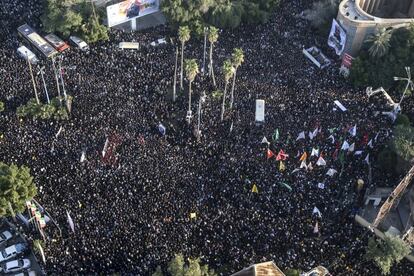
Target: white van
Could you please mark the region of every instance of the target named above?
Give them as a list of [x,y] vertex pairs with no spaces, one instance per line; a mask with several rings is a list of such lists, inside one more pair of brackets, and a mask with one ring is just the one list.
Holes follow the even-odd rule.
[[72,44],[79,48],[83,51],[88,51],[89,49],[89,45],[84,41],[78,37],[74,36],[70,36],[69,39]]
[[17,53],[18,55],[19,56],[27,61],[27,60],[32,64],[37,64],[39,61],[35,54],[31,51],[25,46],[21,46],[17,49]]

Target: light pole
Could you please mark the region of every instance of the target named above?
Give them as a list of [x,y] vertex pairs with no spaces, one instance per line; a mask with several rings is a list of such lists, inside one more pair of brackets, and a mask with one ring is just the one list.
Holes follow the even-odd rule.
[[37,104],[41,104],[40,103],[38,95],[35,81],[32,69],[31,63],[29,59],[27,51],[26,52],[26,58],[28,63],[29,69],[30,74],[31,76],[33,87],[35,94],[35,96]]
[[198,108],[198,120],[196,134],[198,139],[202,138],[201,137],[201,132],[200,128],[201,122],[201,113],[202,105],[206,100],[206,96],[205,91],[203,91],[203,95],[200,98]]
[[55,65],[55,60],[53,56],[52,59],[52,63],[53,71],[54,73],[57,86],[58,95],[59,99],[60,105],[62,104],[61,94],[60,91],[60,87],[57,73],[57,69]]
[[40,67],[40,69],[39,69],[43,84],[45,93],[46,95],[47,101],[49,105],[50,103],[50,99],[48,93],[47,88],[44,77],[44,71],[43,71],[45,67]]
[[407,84],[405,88],[402,96],[398,104],[399,108],[405,95],[409,87],[411,87],[411,90],[414,90],[414,86],[412,81],[411,78],[411,74],[410,67],[405,67],[406,72],[407,74],[407,78],[399,77],[394,77],[395,82],[396,81],[401,81],[399,80],[406,81],[407,81]]
[[204,77],[205,68],[206,52],[207,36],[207,27],[204,27],[204,40],[203,57],[203,65],[201,71],[201,72]]

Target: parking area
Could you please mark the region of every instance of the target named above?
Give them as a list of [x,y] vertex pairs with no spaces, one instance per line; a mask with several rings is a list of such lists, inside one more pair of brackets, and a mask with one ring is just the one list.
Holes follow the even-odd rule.
[[25,238],[18,230],[16,226],[5,219],[0,220],[0,275],[33,276],[45,275],[42,270],[33,252],[29,242]]

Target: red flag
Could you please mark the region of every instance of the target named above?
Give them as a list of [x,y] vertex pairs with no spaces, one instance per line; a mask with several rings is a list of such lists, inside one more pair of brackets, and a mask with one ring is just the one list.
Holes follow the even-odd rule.
[[267,149],[267,159],[268,159],[274,156],[275,154],[269,149]]
[[364,134],[362,141],[363,146],[364,145],[367,145],[369,139],[369,135],[367,134],[368,133]]
[[339,150],[338,147],[333,154],[333,159],[336,160],[337,160],[338,156]]
[[276,157],[277,162],[278,161],[281,160],[286,160],[287,156],[288,157],[287,153],[286,155],[282,149],[281,149]]

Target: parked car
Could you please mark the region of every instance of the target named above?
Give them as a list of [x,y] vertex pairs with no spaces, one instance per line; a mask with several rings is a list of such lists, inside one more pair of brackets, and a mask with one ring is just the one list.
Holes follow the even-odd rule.
[[0,244],[6,241],[11,239],[13,236],[11,232],[6,230],[7,231],[2,231],[4,232],[0,233]]
[[67,49],[69,49],[69,45],[57,36],[54,34],[49,34],[44,37],[57,51],[62,52],[66,50]]
[[1,272],[5,273],[18,272],[24,269],[26,269],[30,267],[31,263],[29,259],[21,259],[17,260],[13,260],[6,263],[1,267]]
[[27,245],[23,243],[20,243],[13,245],[6,248],[0,251],[0,262],[3,262],[18,255],[19,254],[23,253],[27,248]]
[[15,276],[35,276],[37,275],[35,271],[31,270],[29,271],[23,272],[16,274],[12,275]]
[[157,39],[157,40],[150,43],[150,45],[155,47],[156,46],[162,45],[163,44],[167,44],[166,39],[164,38],[160,38],[162,39]]
[[18,55],[19,56],[27,61],[27,60],[32,64],[37,64],[39,61],[35,54],[31,51],[25,46],[21,46],[17,49],[17,53]]
[[69,40],[71,40],[69,41],[75,45],[75,46],[79,48],[83,51],[88,51],[89,49],[89,47],[87,43],[78,37],[74,36],[70,36]]

